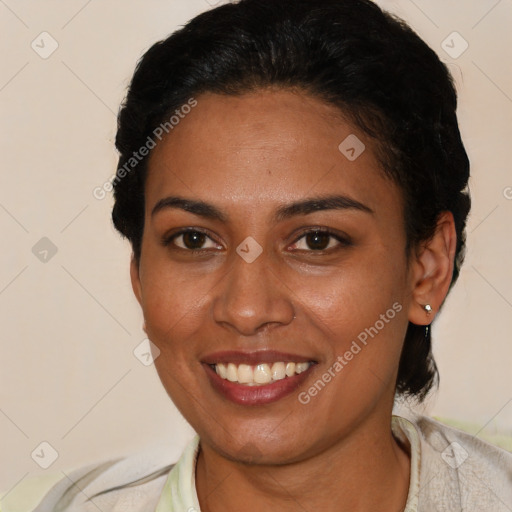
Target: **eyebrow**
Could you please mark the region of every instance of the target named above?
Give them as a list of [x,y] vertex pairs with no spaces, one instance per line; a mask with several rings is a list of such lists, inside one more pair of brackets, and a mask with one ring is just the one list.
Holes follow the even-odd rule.
[[[342,195],[328,195],[308,198],[279,207],[275,210],[272,221],[276,223],[298,215],[306,215],[317,211],[326,210],[355,210],[371,214],[375,214],[373,210],[364,204],[352,198]],[[158,201],[152,210],[151,215],[153,217],[157,213],[165,209],[171,208],[180,209],[192,213],[201,217],[226,223],[230,217],[212,204],[199,200],[193,200],[178,196],[169,196]]]

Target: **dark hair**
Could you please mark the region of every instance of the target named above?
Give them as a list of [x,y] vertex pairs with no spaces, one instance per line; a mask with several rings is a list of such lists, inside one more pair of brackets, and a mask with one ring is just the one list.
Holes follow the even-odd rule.
[[[457,96],[450,73],[434,52],[401,20],[383,11],[369,0],[243,0],[203,12],[165,40],[155,43],[138,62],[128,93],[118,117],[116,146],[120,154],[118,171],[113,183],[115,200],[112,216],[115,228],[131,241],[134,258],[139,262],[144,224],[144,187],[147,157],[134,159],[134,154],[154,137],[155,129],[195,96],[205,92],[234,95],[270,87],[299,89],[339,107],[341,113],[374,139],[383,170],[402,189],[405,206],[406,251],[408,255],[433,236],[439,216],[444,211],[452,212],[456,225],[457,243],[451,288],[457,279],[464,256],[466,219],[470,208],[470,198],[468,189],[469,163],[459,132],[456,115]],[[409,323],[400,360],[396,388],[398,394],[415,396],[421,402],[439,378],[431,347],[431,335],[428,328]]]

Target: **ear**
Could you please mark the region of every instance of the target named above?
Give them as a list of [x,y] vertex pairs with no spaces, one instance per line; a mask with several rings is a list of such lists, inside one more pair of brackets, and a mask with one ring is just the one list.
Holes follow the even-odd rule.
[[141,284],[140,279],[139,266],[132,252],[132,254],[130,265],[130,275],[132,287],[133,291],[138,302],[142,307],[142,295]]
[[[444,300],[448,292],[452,277],[457,240],[454,220],[451,212],[447,211],[441,214],[438,220],[435,233],[431,240],[422,245],[415,257],[412,266],[412,299],[409,311],[409,321],[417,325],[429,325],[432,321]],[[424,307],[427,303],[431,306],[432,311],[429,315]]]

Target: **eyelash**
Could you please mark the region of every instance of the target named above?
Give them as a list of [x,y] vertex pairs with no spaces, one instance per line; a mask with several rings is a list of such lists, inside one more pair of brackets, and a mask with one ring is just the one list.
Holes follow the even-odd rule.
[[[291,245],[295,245],[300,240],[309,234],[316,234],[327,235],[335,239],[339,242],[338,246],[334,248],[320,250],[308,249],[310,250],[299,249],[299,251],[303,251],[321,254],[342,248],[351,246],[352,242],[348,237],[344,237],[328,228],[320,227],[315,227],[301,232]],[[172,241],[180,236],[189,233],[199,233],[204,235],[214,241],[208,233],[202,229],[194,228],[189,228],[178,231],[169,236],[164,236],[162,239],[162,245],[166,247],[171,245]],[[209,249],[189,249],[175,246],[173,249],[199,254],[209,251]]]

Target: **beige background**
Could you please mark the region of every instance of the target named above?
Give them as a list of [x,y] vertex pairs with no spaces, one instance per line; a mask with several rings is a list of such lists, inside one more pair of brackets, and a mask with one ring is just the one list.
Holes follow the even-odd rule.
[[[117,159],[113,145],[117,111],[137,60],[150,45],[210,6],[205,0],[80,0],[54,1],[0,0],[0,20],[4,55],[0,73],[2,184],[0,191],[0,228],[2,235],[0,294],[2,357],[0,376],[0,434],[2,441],[0,485],[6,504],[31,477],[50,473],[59,476],[76,466],[166,443],[171,458],[177,457],[192,433],[162,389],[153,366],[144,366],[132,353],[144,338],[138,306],[132,295],[128,273],[129,245],[118,237],[110,223],[111,198],[96,200],[91,191],[105,183],[115,170]],[[405,18],[450,67],[459,88],[461,129],[472,164],[471,186],[474,204],[469,223],[467,258],[461,276],[434,328],[435,354],[441,371],[441,388],[424,409],[430,414],[461,421],[476,435],[512,434],[512,339],[512,271],[511,260],[512,178],[509,154],[512,131],[511,0],[381,0],[381,6]],[[58,452],[58,459],[46,470],[41,469],[30,455],[45,440]],[[455,30],[470,44],[463,54],[455,58],[444,51],[442,43]],[[44,263],[31,250],[42,237],[49,238],[58,251]],[[59,43],[56,51],[44,60],[31,46],[32,41],[39,52],[51,50],[50,36],[38,36],[45,30]],[[458,51],[463,41],[452,36],[446,41]]]

